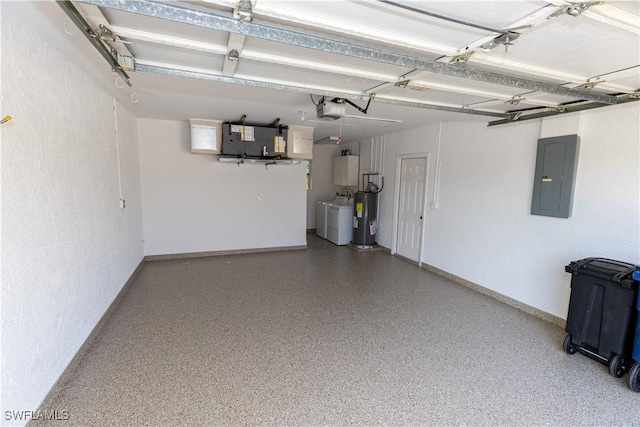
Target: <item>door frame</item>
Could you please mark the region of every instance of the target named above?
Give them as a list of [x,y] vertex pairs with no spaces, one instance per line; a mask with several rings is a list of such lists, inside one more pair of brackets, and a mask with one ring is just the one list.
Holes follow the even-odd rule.
[[392,228],[393,226],[391,254],[394,255],[397,253],[398,238],[399,209],[400,199],[401,171],[402,160],[407,159],[420,158],[424,158],[426,163],[425,168],[425,178],[423,200],[423,221],[421,229],[418,265],[421,267],[422,265],[423,244],[425,232],[424,222],[427,206],[427,202],[429,175],[430,153],[426,152],[419,152],[421,153],[401,154],[396,155],[396,160],[394,192],[393,219]]

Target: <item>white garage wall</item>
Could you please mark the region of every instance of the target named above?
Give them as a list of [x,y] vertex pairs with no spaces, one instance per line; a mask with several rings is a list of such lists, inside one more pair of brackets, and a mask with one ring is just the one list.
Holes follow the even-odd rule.
[[2,237],[2,302],[1,409],[3,425],[25,424],[26,420],[7,419],[6,411],[35,411],[143,258],[136,119],[118,104],[121,175],[126,209],[120,209],[113,100],[92,79],[36,35],[35,31],[8,13],[2,13],[2,115],[10,114],[14,120],[2,126],[1,159],[2,204],[1,209]]
[[[442,162],[439,209],[428,208],[425,214],[425,234],[422,262],[436,267],[561,318],[566,318],[570,288],[570,276],[564,272],[564,266],[571,261],[590,256],[604,257],[640,264],[640,192],[639,105],[626,105],[582,112],[578,125],[574,115],[567,116],[565,128],[573,129],[581,138],[573,217],[563,219],[530,215],[537,140],[541,136],[542,122],[537,121],[487,128],[485,123],[442,123],[440,158]],[[394,189],[396,155],[418,152],[430,152],[428,202],[432,202],[439,124],[385,136],[385,174],[388,189]],[[395,195],[392,190],[383,192],[378,242],[387,247],[392,245],[392,214]],[[548,129],[563,129],[558,117],[552,127],[548,126],[544,136],[550,136]]]
[[139,119],[138,123],[145,251],[146,255],[178,254],[217,251],[302,246],[306,245],[306,166],[302,163],[294,165],[270,165],[248,164],[240,165],[219,163],[216,156],[190,153],[190,128],[188,122],[146,119]]

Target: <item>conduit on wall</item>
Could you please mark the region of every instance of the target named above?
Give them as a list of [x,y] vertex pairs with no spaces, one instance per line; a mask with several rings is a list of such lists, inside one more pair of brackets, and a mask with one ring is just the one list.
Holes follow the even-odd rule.
[[115,138],[116,148],[117,166],[118,180],[119,200],[119,204],[120,208],[125,209],[125,201],[123,197],[122,189],[121,168],[120,158],[119,143],[118,121],[117,114],[117,106],[116,99],[114,96],[113,100],[114,120]]
[[383,175],[382,171],[383,163],[384,136],[380,136],[372,138],[372,142],[370,164],[370,171],[373,173],[379,173],[381,177]]
[[435,170],[434,185],[433,200],[432,198],[431,208],[435,210],[439,209],[439,195],[440,181],[441,161],[440,159],[441,143],[442,123],[439,123],[438,138],[437,144],[436,161]]
[[[379,183],[382,189],[383,186],[384,168],[384,135],[372,137],[371,142],[370,165],[370,171],[373,173],[378,173],[380,180]],[[377,199],[377,204],[376,208],[379,216],[381,202],[381,198],[379,196]],[[379,225],[379,218],[378,220],[378,227]]]

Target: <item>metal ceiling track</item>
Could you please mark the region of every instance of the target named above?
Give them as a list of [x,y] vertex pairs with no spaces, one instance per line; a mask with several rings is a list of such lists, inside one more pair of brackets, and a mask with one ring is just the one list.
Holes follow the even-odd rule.
[[[567,104],[545,111],[523,115],[518,115],[518,113],[511,113],[513,118],[494,121],[488,123],[488,127],[512,123],[517,123],[522,121],[536,119],[569,113],[583,111],[607,106],[608,105],[596,102],[589,102],[587,103],[576,103],[575,105]],[[618,104],[621,104],[638,101],[640,93],[636,93],[622,96],[618,99]]]
[[99,37],[79,12],[72,2],[67,0],[56,0],[56,2],[62,9],[76,26],[80,29],[83,34],[91,43],[95,48],[111,66],[113,71],[119,75],[128,86],[131,86],[128,75],[118,63],[116,58],[110,49],[109,49],[100,41]]
[[582,89],[573,89],[545,82],[500,74],[471,67],[467,64],[446,64],[400,52],[328,37],[322,35],[270,24],[254,22],[247,22],[211,13],[191,9],[171,4],[152,1],[124,0],[79,0],[80,2],[108,8],[211,29],[236,33],[284,44],[292,45],[377,62],[395,65],[412,69],[418,69],[455,77],[543,92],[608,104],[616,104],[617,98],[610,95]]
[[385,104],[418,108],[449,112],[495,117],[509,120],[513,117],[513,113],[500,113],[462,108],[451,107],[443,105],[415,102],[391,98],[379,97],[375,97],[371,98],[367,95],[322,90],[306,87],[291,85],[287,85],[269,82],[217,75],[157,66],[153,65],[143,64],[136,62],[135,67],[135,72],[142,72],[197,79],[260,88],[323,96],[330,98],[341,98],[365,101],[371,99],[375,102]]

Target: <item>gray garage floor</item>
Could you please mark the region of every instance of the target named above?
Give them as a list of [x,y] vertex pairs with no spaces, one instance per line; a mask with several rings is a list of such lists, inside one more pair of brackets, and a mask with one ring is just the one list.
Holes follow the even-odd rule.
[[53,409],[69,411],[70,420],[59,425],[550,425],[640,425],[640,394],[631,393],[624,380],[610,376],[606,367],[579,354],[570,356],[561,350],[564,330],[382,252],[361,253],[309,236],[309,250],[148,262],[104,329],[61,392],[51,398]]

